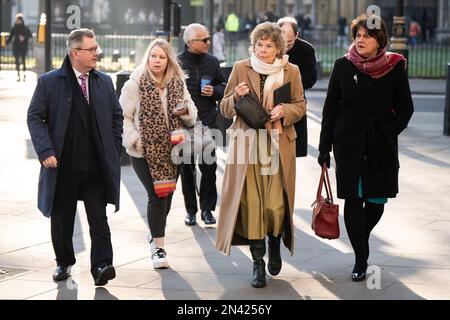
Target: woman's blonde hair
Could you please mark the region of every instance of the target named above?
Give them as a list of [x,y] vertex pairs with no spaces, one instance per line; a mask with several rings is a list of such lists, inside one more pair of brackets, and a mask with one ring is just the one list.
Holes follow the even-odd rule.
[[151,75],[153,75],[150,69],[148,62],[150,54],[154,47],[158,47],[162,49],[166,53],[168,61],[164,76],[160,85],[165,86],[172,80],[172,78],[176,77],[184,81],[188,77],[182,69],[179,63],[171,45],[167,41],[163,39],[156,39],[151,42],[141,63],[144,67],[144,71]]
[[259,40],[270,40],[274,42],[275,46],[279,51],[277,58],[282,58],[286,51],[287,41],[280,27],[277,23],[267,22],[263,22],[265,23],[258,24],[251,33],[250,38],[251,43],[250,52],[253,53],[255,48],[256,42]]

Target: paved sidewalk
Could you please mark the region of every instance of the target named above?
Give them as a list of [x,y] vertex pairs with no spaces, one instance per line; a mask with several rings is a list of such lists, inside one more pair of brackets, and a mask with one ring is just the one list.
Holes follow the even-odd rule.
[[[166,232],[168,259],[171,269],[153,272],[146,236],[146,193],[130,166],[123,167],[122,176],[121,211],[114,214],[112,206],[108,208],[117,277],[102,289],[94,287],[89,270],[89,231],[83,205],[79,206],[74,235],[74,243],[77,260],[71,280],[57,284],[52,281],[51,275],[55,267],[53,250],[50,238],[50,222],[36,210],[36,196],[39,168],[26,125],[26,112],[35,84],[35,75],[29,73],[26,83],[15,83],[15,77],[6,77],[6,72],[0,72],[0,182],[0,270],[0,299],[243,299],[259,300],[274,299],[292,300],[332,299],[450,299],[450,138],[442,136],[442,110],[421,110],[415,113],[409,127],[400,138],[400,193],[397,199],[390,200],[382,220],[373,232],[369,262],[380,276],[379,289],[375,277],[368,282],[354,283],[349,280],[353,262],[353,254],[345,229],[341,210],[341,239],[331,241],[315,237],[310,227],[311,209],[320,172],[316,163],[321,107],[324,97],[324,92],[310,92],[308,96],[309,136],[310,150],[308,158],[297,159],[297,183],[295,215],[296,235],[295,254],[292,258],[283,247],[283,269],[278,277],[268,276],[267,288],[255,289],[250,287],[252,261],[247,247],[233,247],[231,257],[226,257],[214,248],[216,228],[205,228],[203,224],[192,227],[183,226],[184,210],[180,184],[175,194]],[[218,187],[220,191],[225,155],[219,151]],[[336,180],[331,174],[332,184]]]

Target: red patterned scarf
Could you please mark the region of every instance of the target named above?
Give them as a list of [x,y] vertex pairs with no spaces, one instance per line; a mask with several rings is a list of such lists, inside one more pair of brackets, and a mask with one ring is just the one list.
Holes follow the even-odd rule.
[[167,125],[162,105],[160,93],[156,83],[148,73],[144,73],[141,78],[139,83],[140,89],[140,98],[139,123],[141,137],[144,149],[144,154],[153,179],[154,189],[158,198],[163,198],[168,196],[175,191],[177,174],[178,169],[171,159],[172,146],[171,141],[171,131],[178,130],[184,128],[182,121],[178,116],[172,114],[178,100],[182,99],[184,87],[182,79],[173,78],[167,85],[167,101],[168,127]]
[[346,53],[345,58],[352,62],[357,69],[364,73],[369,75],[373,78],[377,79],[382,77],[391,71],[400,61],[404,61],[406,69],[407,61],[403,55],[396,53],[388,52],[384,49],[380,50],[376,57],[370,59],[366,59],[360,56],[357,51],[356,47],[353,43],[349,49],[347,55]]

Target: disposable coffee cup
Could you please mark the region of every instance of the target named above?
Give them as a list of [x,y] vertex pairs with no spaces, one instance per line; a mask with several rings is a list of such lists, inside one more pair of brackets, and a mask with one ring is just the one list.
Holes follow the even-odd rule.
[[204,77],[202,78],[201,79],[200,84],[200,88],[203,92],[204,86],[212,84],[211,83],[211,79],[208,77]]

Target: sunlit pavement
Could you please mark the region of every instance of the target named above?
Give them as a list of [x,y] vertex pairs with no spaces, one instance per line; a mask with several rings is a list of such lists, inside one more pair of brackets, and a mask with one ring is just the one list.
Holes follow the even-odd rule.
[[[51,275],[55,268],[54,255],[50,237],[50,223],[36,208],[39,164],[31,144],[26,122],[26,111],[36,83],[36,76],[29,71],[26,82],[16,83],[15,72],[1,71],[0,76],[0,139],[1,143],[0,174],[0,299],[256,299],[450,299],[450,174],[450,138],[442,136],[443,108],[420,108],[414,115],[409,127],[400,138],[400,195],[395,199],[389,200],[383,218],[374,231],[371,240],[370,273],[366,282],[354,283],[350,280],[353,263],[353,254],[345,229],[342,215],[343,203],[340,199],[341,239],[329,241],[316,237],[311,230],[311,204],[314,199],[320,172],[316,160],[321,111],[324,95],[323,90],[308,93],[309,157],[297,159],[297,184],[295,210],[295,254],[292,258],[286,249],[282,250],[283,268],[278,277],[268,276],[267,288],[257,289],[250,287],[252,263],[248,247],[233,247],[231,256],[227,257],[213,247],[217,229],[204,227],[198,216],[199,225],[187,228],[184,224],[184,207],[180,184],[175,194],[166,232],[166,247],[170,269],[158,271],[152,269],[149,246],[146,242],[146,193],[131,167],[126,165],[122,170],[121,211],[116,213],[108,206],[117,277],[102,289],[96,289],[89,271],[90,239],[84,207],[80,204],[75,226],[74,240],[77,262],[68,281],[57,284],[52,281]],[[218,188],[220,193],[225,157],[225,153],[219,150]],[[419,81],[415,90],[427,90],[425,83],[422,88]],[[334,187],[336,179],[332,171],[331,179]],[[438,81],[442,89],[446,84]],[[444,102],[441,95],[437,103]]]

